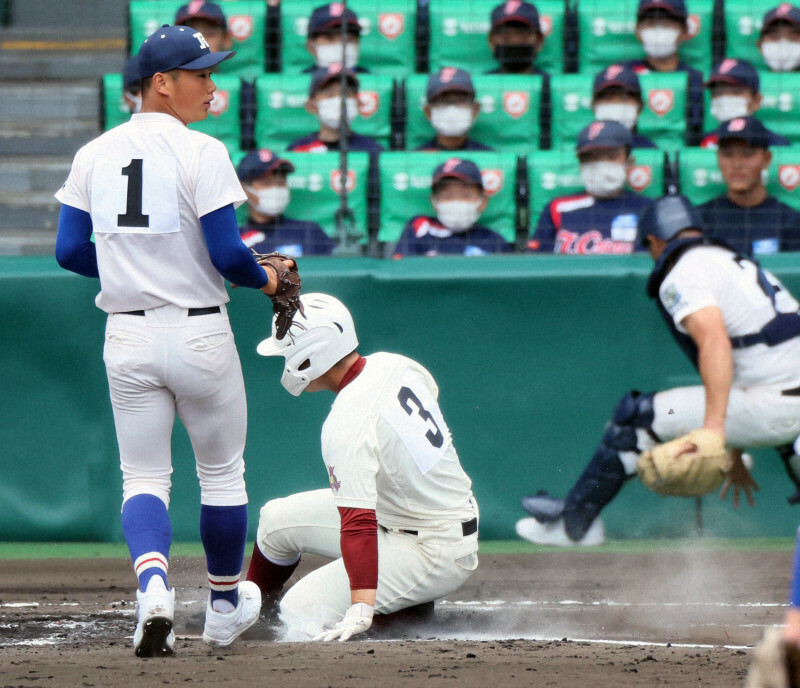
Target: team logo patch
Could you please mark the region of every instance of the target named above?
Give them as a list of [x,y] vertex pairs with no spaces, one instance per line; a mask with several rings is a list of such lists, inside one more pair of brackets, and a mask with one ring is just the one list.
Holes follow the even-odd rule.
[[389,40],[393,40],[403,33],[404,29],[404,16],[400,13],[384,13],[379,15],[378,20],[378,28],[380,33]]
[[215,91],[213,100],[211,101],[209,111],[212,116],[219,116],[223,114],[228,110],[230,102],[228,90],[218,90]]
[[800,165],[794,164],[779,165],[778,179],[780,184],[789,191],[794,191],[800,184]]
[[552,32],[553,28],[553,24],[552,17],[548,15],[540,15],[540,30],[542,34],[545,38],[549,36]]
[[529,101],[530,97],[528,92],[522,91],[509,91],[503,93],[503,108],[505,112],[513,118],[517,119],[526,113],[529,108]]
[[665,289],[662,300],[666,309],[672,314],[682,302],[682,298],[674,285],[670,285]]
[[[337,169],[335,170],[331,170],[330,175],[330,184],[333,191],[337,193],[340,193],[342,189],[341,182],[341,171]],[[347,179],[346,183],[348,193],[354,190],[356,186],[356,174],[354,170],[347,170]]]
[[604,78],[607,80],[612,80],[616,78],[624,69],[622,65],[612,65],[607,68],[604,74]]
[[504,178],[502,170],[496,169],[486,169],[481,173],[484,190],[487,196],[493,196],[503,188]]
[[652,173],[650,165],[635,165],[630,168],[628,172],[628,182],[631,188],[638,192],[640,192],[650,186],[652,179]]
[[337,492],[341,485],[341,483],[336,477],[334,473],[335,466],[328,466],[329,478],[329,482],[331,489],[335,492]]
[[376,113],[379,107],[379,96],[377,92],[373,91],[359,91],[358,96],[358,110],[360,115],[365,118],[369,118]]
[[338,17],[342,15],[344,11],[344,4],[337,2],[332,2],[329,6],[330,17]]
[[687,31],[690,37],[693,37],[699,34],[701,29],[701,24],[702,24],[700,16],[696,14],[690,14],[687,18]]
[[246,15],[236,15],[230,17],[228,24],[229,24],[229,30],[233,38],[239,42],[244,42],[252,36],[254,29],[254,21],[252,16]]
[[662,117],[673,109],[674,105],[674,91],[671,89],[653,89],[648,95],[648,106],[657,116]]

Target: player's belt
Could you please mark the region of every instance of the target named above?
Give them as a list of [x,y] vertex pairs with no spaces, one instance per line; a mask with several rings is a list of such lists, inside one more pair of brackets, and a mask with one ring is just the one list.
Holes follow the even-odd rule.
[[[478,531],[478,521],[476,516],[468,521],[462,522],[462,535],[465,537],[473,534]],[[400,532],[417,536],[420,531],[403,529],[398,532]]]
[[[188,316],[198,316],[221,313],[221,310],[219,306],[214,307],[194,308],[188,308]],[[145,316],[145,310],[133,310],[135,311],[122,312],[116,313],[119,315]]]
[[796,388],[784,390],[781,393],[782,395],[787,396],[800,396],[800,387],[796,387]]

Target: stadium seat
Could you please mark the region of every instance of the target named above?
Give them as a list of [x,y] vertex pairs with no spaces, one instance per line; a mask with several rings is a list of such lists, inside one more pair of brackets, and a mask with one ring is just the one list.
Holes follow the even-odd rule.
[[766,4],[756,2],[752,0],[724,0],[725,55],[751,62],[759,70],[767,70],[768,68],[756,44],[759,37],[764,14],[771,9],[779,4],[778,0]]
[[[532,233],[536,227],[539,216],[549,201],[556,197],[579,193],[585,189],[581,181],[578,162],[573,148],[541,152],[528,158],[530,195],[530,229]],[[638,149],[633,152],[633,164],[628,173],[629,188],[653,199],[665,194],[665,153],[657,149]]]
[[756,116],[764,123],[766,127],[788,138],[793,143],[800,143],[800,72],[765,72],[761,71],[760,76],[761,93],[763,97],[761,106]]
[[[310,75],[266,74],[256,79],[256,107],[255,130],[256,146],[283,149],[296,139],[319,130],[317,119],[303,108],[308,98]],[[374,138],[385,147],[389,149],[390,139],[392,103],[394,87],[394,80],[390,77],[382,77],[369,74],[360,74],[359,109],[360,115],[353,124],[353,131]]]
[[[356,13],[362,27],[359,63],[373,74],[388,76],[404,76],[415,71],[416,0],[348,0],[347,7]],[[281,3],[282,73],[289,75],[299,74],[314,63],[306,48],[308,20],[314,8],[324,4],[324,0],[292,0]]]
[[120,73],[110,73],[102,75],[101,86],[101,96],[102,100],[101,105],[101,127],[105,130],[110,129],[126,121],[130,118],[130,113],[124,100],[122,95],[123,87],[123,75]]
[[[378,241],[393,243],[399,239],[408,221],[418,215],[433,215],[434,211],[430,201],[432,173],[437,166],[454,156],[448,153],[430,152],[388,152],[382,154],[380,160],[380,229],[378,235]],[[516,200],[517,156],[512,153],[480,152],[465,152],[458,156],[475,162],[482,171],[484,183],[490,198],[487,208],[480,218],[480,224],[486,226],[495,231],[512,244],[516,238],[517,204]]]
[[[430,0],[430,46],[429,51],[430,71],[434,72],[446,66],[458,67],[470,71],[473,75],[482,74],[497,67],[497,63],[491,51],[487,38],[490,27],[490,13],[502,0]],[[545,41],[536,61],[538,67],[552,74],[560,73],[563,69],[563,56],[565,13],[565,2],[561,0],[533,0],[540,14],[540,24]]]
[[[219,74],[234,75],[250,79],[264,72],[265,66],[265,41],[266,3],[262,0],[225,0],[220,4],[228,20],[228,27],[233,39],[232,49],[237,50],[237,54],[233,59],[220,63]],[[135,54],[143,41],[159,27],[164,24],[173,24],[176,12],[187,0],[131,0],[129,7],[131,54]]]
[[[622,2],[603,3],[592,0],[575,0],[577,5],[578,27],[578,69],[582,72],[596,72],[608,65],[628,60],[642,59],[645,55],[642,46],[634,35],[638,0],[626,0]],[[690,28],[693,38],[685,43],[681,49],[680,56],[684,62],[705,72],[710,70],[712,59],[712,29],[714,0],[687,0],[690,19]]]
[[[540,134],[539,111],[541,100],[542,77],[526,75],[473,75],[472,78],[481,112],[469,134],[471,138],[498,151],[527,154],[538,147]],[[412,75],[406,81],[406,149],[411,150],[433,137],[435,132],[423,113],[426,96],[427,75]]]
[[[685,116],[687,81],[685,72],[669,73],[648,73],[639,76],[644,106],[639,118],[638,132],[652,139],[656,144],[665,149],[679,148],[685,144],[686,128]],[[592,121],[593,115],[591,108],[592,90],[595,73],[584,73],[556,76],[551,79],[551,96],[553,112],[551,128],[554,148],[573,146],[581,129]]]
[[[295,171],[287,177],[292,198],[285,214],[294,219],[317,222],[330,237],[339,238],[336,219],[341,202],[340,197],[341,188],[340,155],[334,152],[317,154],[281,152],[281,157],[287,159],[295,166]],[[367,203],[369,155],[363,152],[353,152],[348,155],[348,205],[353,213],[355,238],[358,243],[366,244],[368,234]],[[231,157],[236,166],[245,153],[241,151]],[[246,217],[246,209],[243,205],[244,212],[237,213],[241,225]]]

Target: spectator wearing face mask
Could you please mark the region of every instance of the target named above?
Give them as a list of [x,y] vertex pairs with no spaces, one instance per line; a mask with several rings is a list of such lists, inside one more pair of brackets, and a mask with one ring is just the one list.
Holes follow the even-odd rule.
[[[710,113],[720,124],[732,119],[753,115],[760,107],[762,100],[759,75],[756,69],[748,62],[727,57],[715,67],[706,84],[711,94]],[[699,145],[704,148],[716,148],[718,129],[705,135]],[[771,146],[785,146],[791,144],[787,138],[768,130],[769,142]]]
[[416,216],[408,222],[395,248],[394,257],[411,256],[436,256],[442,254],[476,256],[494,253],[509,253],[514,249],[501,235],[477,223],[488,202],[488,197],[485,192],[480,170],[474,162],[458,158],[451,158],[436,168],[433,174],[430,199],[435,211],[435,216]]
[[638,119],[643,107],[642,92],[638,77],[632,68],[621,65],[611,65],[596,75],[593,86],[592,109],[595,120],[616,121],[626,127],[632,134],[632,148],[657,148],[656,144],[648,138],[636,132]]
[[763,18],[761,32],[757,44],[766,64],[773,72],[790,72],[800,70],[800,10],[786,1],[766,13]]
[[708,235],[723,241],[742,253],[752,255],[800,250],[800,213],[769,195],[764,183],[764,175],[771,163],[770,132],[753,116],[730,119],[720,126],[717,133],[719,144],[717,151],[718,164],[727,188],[726,193],[699,206]]
[[232,38],[228,29],[226,15],[218,4],[204,0],[193,0],[178,9],[175,17],[174,24],[190,27],[200,32],[208,44],[210,52],[218,52],[230,50],[232,43]]
[[[307,73],[319,68],[327,68],[334,64],[342,64],[343,54],[345,67],[358,73],[366,73],[370,71],[357,63],[359,59],[361,28],[357,15],[340,2],[333,2],[314,9],[309,19],[306,48],[314,59],[314,63],[303,71]],[[342,45],[342,23],[346,23],[346,44]]]
[[598,254],[626,254],[644,249],[637,241],[638,220],[644,210],[652,204],[651,200],[625,188],[633,139],[630,129],[615,121],[594,121],[579,133],[576,151],[585,192],[556,198],[548,203],[541,215],[529,247],[532,251],[579,255]]
[[341,99],[345,97],[347,142],[347,150],[352,151],[365,151],[374,155],[382,151],[382,146],[372,138],[354,133],[350,129],[350,124],[358,117],[358,97],[359,81],[354,71],[345,69],[346,92],[342,94],[342,68],[338,63],[325,68],[312,71],[308,100],[304,109],[316,117],[319,123],[319,131],[300,138],[290,144],[289,151],[316,152],[336,151],[340,149]]
[[336,242],[327,235],[318,223],[292,219],[283,214],[290,201],[290,191],[288,187],[288,177],[295,169],[292,163],[278,156],[268,148],[248,152],[237,167],[237,174],[247,196],[249,215],[245,224],[240,227],[240,236],[245,245],[260,253],[280,252],[295,257],[314,255],[330,255]]
[[688,81],[686,114],[687,122],[687,141],[691,144],[696,144],[702,132],[703,116],[703,74],[681,61],[678,52],[681,45],[690,38],[688,23],[688,13],[684,0],[640,0],[638,5],[635,35],[642,45],[646,58],[625,63],[638,74],[653,72],[686,72]]
[[416,150],[427,151],[491,150],[490,147],[469,138],[468,134],[481,109],[475,98],[475,91],[471,77],[465,70],[450,67],[446,67],[430,76],[427,83],[425,113],[436,133],[435,137],[419,146]]
[[124,65],[123,72],[123,98],[126,105],[131,114],[138,113],[141,109],[142,104],[141,87],[141,81],[139,77],[136,55],[127,59]]

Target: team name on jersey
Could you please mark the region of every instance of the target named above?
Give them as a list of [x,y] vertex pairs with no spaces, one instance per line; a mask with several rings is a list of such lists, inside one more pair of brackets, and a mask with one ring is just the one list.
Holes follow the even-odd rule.
[[601,231],[593,230],[582,234],[563,229],[559,229],[556,235],[554,252],[565,254],[579,254],[583,255],[594,254],[629,254],[633,252],[633,243],[629,241],[620,241],[604,237]]

